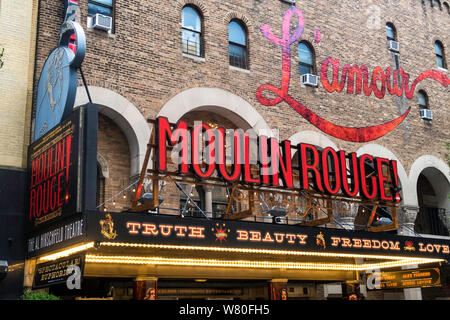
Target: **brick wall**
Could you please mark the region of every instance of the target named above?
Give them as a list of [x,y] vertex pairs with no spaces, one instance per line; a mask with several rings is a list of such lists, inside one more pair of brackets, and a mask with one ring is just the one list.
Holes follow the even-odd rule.
[[[110,119],[100,114],[99,116],[98,135],[98,153],[102,155],[106,161],[109,173],[108,177],[104,177],[104,194],[102,198],[106,201],[128,186],[130,182],[129,176],[130,168],[130,161],[129,150],[126,138],[115,123]],[[115,198],[115,203],[109,201],[106,205],[107,210],[119,211],[131,207],[130,194],[125,192],[124,194]],[[126,198],[123,197],[125,194]]]

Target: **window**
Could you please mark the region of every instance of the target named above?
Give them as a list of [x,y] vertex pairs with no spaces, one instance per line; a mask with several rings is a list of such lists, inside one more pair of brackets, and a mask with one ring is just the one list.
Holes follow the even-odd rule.
[[436,41],[435,44],[436,62],[438,67],[445,69],[446,69],[446,64],[443,46],[441,42],[440,41]]
[[93,16],[98,13],[104,15],[112,17],[113,13],[113,0],[89,0],[88,5],[88,15]]
[[314,56],[312,46],[308,43],[304,41],[303,41],[298,44],[299,71],[300,74],[309,74],[307,73],[313,74],[315,73],[314,62]]
[[421,90],[419,90],[418,93],[418,101],[419,109],[429,109],[428,101],[428,97],[425,91]]
[[396,35],[396,31],[395,26],[391,23],[389,21],[386,25],[386,31],[387,41],[394,40],[392,41],[396,41],[397,36]]
[[242,23],[236,20],[232,20],[229,24],[228,32],[229,38],[229,62],[231,66],[233,66],[244,69],[248,69],[247,48],[247,34],[245,28]]
[[182,52],[192,55],[199,56],[203,56],[202,23],[202,19],[200,14],[198,10],[191,6],[187,6],[182,9]]

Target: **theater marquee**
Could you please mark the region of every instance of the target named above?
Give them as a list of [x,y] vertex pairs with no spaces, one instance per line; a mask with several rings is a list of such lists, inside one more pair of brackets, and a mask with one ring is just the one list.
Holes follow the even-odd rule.
[[[297,151],[299,167],[297,173],[300,178],[300,190],[309,190],[311,182],[317,192],[333,195],[340,193],[348,197],[354,197],[359,194],[370,201],[376,199],[388,202],[400,202],[400,196],[398,186],[397,161],[365,154],[359,157],[354,153],[347,153],[343,151],[337,151],[330,147],[320,150],[313,145],[301,143],[294,147],[289,140],[285,140],[280,143],[274,138],[263,136],[253,137],[256,142],[252,144],[250,135],[241,131],[234,131],[231,161],[226,162],[225,131],[222,127],[214,131],[203,122],[188,129],[188,124],[183,121],[179,121],[173,130],[166,117],[158,117],[155,124],[156,132],[156,170],[162,173],[167,172],[167,146],[178,145],[180,158],[179,159],[178,174],[183,175],[194,174],[197,179],[210,179],[216,172],[225,182],[232,183],[237,181],[251,185],[261,185],[273,187],[280,187],[280,179],[283,188],[294,189],[292,158],[293,154]],[[386,193],[386,184],[389,179],[394,184],[391,191]],[[258,155],[257,160],[251,162],[250,156],[252,152]],[[251,166],[257,167],[259,175],[252,174]],[[367,166],[374,168],[374,174],[369,174]],[[389,168],[390,176],[385,175],[385,168]],[[202,143],[202,139],[206,140],[206,148]]]
[[[351,233],[346,230],[330,228],[304,227],[243,221],[225,221],[167,215],[145,215],[137,213],[103,213],[99,212],[87,214],[88,225],[92,227],[89,231],[88,240],[100,243],[108,243],[139,248],[146,245],[155,246],[171,246],[183,248],[195,247],[252,249],[271,250],[300,251],[322,253],[348,254],[438,258],[448,259],[450,255],[450,243],[446,240],[400,236],[391,234],[360,231],[352,231]],[[105,229],[105,221],[109,222]],[[114,233],[114,237],[109,236]]]

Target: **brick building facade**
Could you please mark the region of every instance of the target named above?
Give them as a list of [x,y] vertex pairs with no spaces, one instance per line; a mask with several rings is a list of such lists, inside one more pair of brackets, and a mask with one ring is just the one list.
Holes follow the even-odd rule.
[[[267,24],[276,37],[282,38],[282,23],[290,4],[280,0],[224,1],[178,0],[171,3],[163,1],[113,1],[112,9],[113,27],[110,33],[88,26],[88,0],[79,3],[81,24],[85,30],[88,48],[83,68],[92,101],[99,104],[99,170],[103,188],[99,209],[120,211],[129,208],[132,193],[128,192],[111,199],[138,178],[152,129],[145,120],[165,115],[173,124],[179,120],[212,122],[230,128],[255,129],[259,134],[276,135],[280,141],[288,139],[294,144],[302,142],[362,154],[366,153],[398,160],[402,201],[399,213],[399,233],[434,233],[419,208],[432,207],[441,210],[441,236],[448,236],[450,170],[446,161],[446,143],[450,140],[448,97],[448,65],[450,13],[448,2],[411,0],[316,2],[296,1],[295,6],[305,18],[302,36],[290,45],[290,69],[289,96],[322,118],[344,127],[362,127],[379,125],[399,117],[411,108],[405,119],[393,130],[378,139],[362,142],[346,141],[323,132],[283,101],[267,107],[257,95],[258,88],[266,83],[281,89],[283,57],[281,45],[276,45],[262,34],[260,27]],[[408,89],[418,76],[427,70],[434,70],[441,82],[431,78],[417,83],[412,96],[390,94],[387,85],[383,90],[380,73],[374,76],[376,88],[369,95],[354,87],[352,92],[347,82],[340,93],[325,88],[332,80],[333,65],[324,63],[328,57],[339,63],[339,80],[345,65],[367,66],[369,81],[379,66],[384,73],[390,67],[392,72],[401,68],[410,75]],[[40,1],[36,59],[36,76],[40,72],[48,54],[57,44],[63,9],[62,0]],[[186,6],[195,9],[200,17],[201,49],[198,54],[185,50],[182,41],[182,11]],[[237,20],[245,30],[247,67],[231,66],[229,56],[229,23]],[[318,86],[308,86],[301,82],[298,44],[306,40],[312,53],[311,72],[318,76]],[[174,186],[166,185],[164,207],[180,208],[180,194]],[[426,92],[428,108],[433,112],[433,121],[421,119],[418,93],[421,89]],[[393,39],[399,43],[399,53],[389,50],[386,31],[387,23],[393,24],[395,32]],[[80,79],[75,106],[87,102],[87,94]],[[336,218],[355,227],[355,210]],[[421,297],[420,289],[407,289],[404,297]],[[290,24],[290,36],[297,26],[297,16],[293,15]],[[218,191],[211,196],[220,204],[226,198]],[[263,97],[274,99],[274,94],[264,90]],[[441,51],[436,50],[436,43],[440,44]]]

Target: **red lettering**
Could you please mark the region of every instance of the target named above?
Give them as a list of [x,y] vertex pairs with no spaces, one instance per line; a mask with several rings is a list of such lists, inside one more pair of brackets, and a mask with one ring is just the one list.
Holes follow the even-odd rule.
[[393,192],[392,192],[395,202],[401,202],[401,197],[399,191],[398,173],[397,166],[397,161],[393,160],[391,160],[389,161],[391,177],[391,181],[393,185]]
[[[321,176],[319,168],[319,162],[320,158],[319,153],[315,146],[307,144],[299,144],[298,147],[299,160],[300,170],[300,187],[305,190],[309,189],[309,178],[308,173],[310,173],[314,176],[313,182],[317,191],[324,192],[321,181]],[[311,160],[309,165],[307,159],[307,150],[310,150]]]
[[176,236],[179,237],[184,237],[186,236],[187,228],[186,226],[175,226]]
[[350,239],[348,238],[343,238],[341,239],[342,241],[342,247],[352,247],[352,244]]
[[189,227],[189,229],[190,233],[189,233],[188,237],[199,238],[205,238],[204,232],[204,228],[202,227]]
[[362,242],[363,240],[363,248],[371,248],[371,241],[367,239],[363,239]]
[[131,230],[127,231],[131,234],[138,234],[138,229],[142,228],[141,227],[141,224],[136,222],[127,222],[126,227],[127,225],[127,229],[130,229],[131,227]]
[[[192,132],[192,139],[191,143],[192,151],[192,158],[191,156],[192,161],[191,166],[195,175],[203,179],[209,178],[213,174],[215,170],[215,158],[214,151],[210,152],[207,152],[207,158],[203,161],[201,157],[203,153],[201,142],[203,134],[207,136],[207,138],[205,142],[205,146],[208,151],[212,151],[209,149],[214,146],[214,135],[208,125],[202,122],[202,123],[195,125]],[[204,171],[200,168],[204,162],[206,164],[206,170]]]
[[32,218],[35,218],[36,214],[36,189],[32,189],[30,193],[30,202],[29,215],[29,219],[31,222]]
[[257,231],[250,231],[250,241],[261,241],[261,233]]
[[165,236],[169,236],[171,234],[173,227],[172,225],[159,225],[159,229],[160,229],[162,235]]
[[[350,197],[353,197],[357,195],[359,191],[358,165],[358,161],[356,153],[351,153],[346,157],[344,151],[339,151],[339,156],[340,160],[341,168],[340,172],[342,176],[342,189],[345,194]],[[347,175],[347,158],[349,159],[349,167],[350,175]],[[350,183],[349,184],[348,179],[350,179]]]
[[390,248],[390,245],[388,241],[383,240],[381,243],[381,245],[382,249],[387,250]]
[[[333,195],[338,193],[341,187],[341,181],[339,169],[339,159],[337,154],[335,150],[330,147],[326,147],[322,152],[322,173],[323,185],[326,192]],[[330,180],[330,176],[332,176],[332,180],[334,180],[334,187],[331,186]],[[331,166],[328,165],[329,155],[331,155]]]
[[157,231],[157,226],[154,224],[147,223],[143,223],[142,225],[143,229],[142,234],[145,235],[150,235],[157,236],[159,233],[158,229]]
[[274,242],[274,240],[271,236],[269,232],[266,232],[266,233],[262,241],[265,242]]
[[[383,70],[379,67],[375,67],[375,68],[372,75],[372,79],[371,86],[375,96],[380,99],[384,98],[385,92],[385,80],[386,82],[385,76]],[[378,89],[376,81],[378,80],[381,81],[381,87],[382,88]]]
[[284,237],[285,235],[281,233],[274,233],[275,239],[277,243],[282,243],[284,241]]
[[[376,197],[377,193],[377,184],[376,177],[372,174],[368,174],[366,171],[366,164],[369,168],[370,166],[370,162],[373,164],[373,156],[366,154],[365,154],[360,157],[359,162],[359,167],[361,183],[361,191],[362,195],[368,199],[373,199]],[[368,188],[368,184],[367,179],[370,178],[371,183]],[[366,163],[366,159],[370,161],[368,164]]]
[[62,206],[64,204],[61,201],[61,191],[63,190],[61,180],[62,177],[64,177],[64,173],[62,172],[58,174],[57,183],[57,189],[58,199],[57,204],[58,208]]
[[55,210],[57,203],[58,194],[57,193],[54,189],[56,182],[56,176],[54,176],[51,181],[51,188],[50,195],[51,193],[50,204],[50,209],[51,211]]
[[372,240],[372,248],[375,249],[379,249],[381,246],[381,244],[379,240],[373,239]]
[[253,177],[251,173],[250,152],[251,154],[250,145],[250,138],[248,134],[245,134],[237,133],[241,136],[243,136],[244,142],[244,154],[243,159],[244,157],[244,181],[247,183],[252,184],[256,184],[260,182],[259,177],[260,176],[254,177]]
[[338,246],[341,240],[339,237],[331,237],[332,242],[331,245],[331,246],[335,247]]
[[278,172],[282,173],[280,176],[284,186],[288,188],[293,188],[292,166],[291,163],[291,146],[290,141],[286,140],[281,143],[282,155],[280,152],[280,146],[275,138],[270,138],[269,140],[271,157],[272,163],[272,183],[275,187],[279,185],[279,176]]
[[167,118],[163,117],[157,117],[155,125],[157,150],[156,159],[156,169],[161,172],[167,172],[167,151],[166,144],[167,142],[172,146],[179,142],[181,143],[181,148],[180,152],[181,156],[181,162],[179,165],[178,169],[180,173],[187,174],[188,172],[188,165],[189,161],[188,156],[188,145],[189,141],[187,128],[188,128],[187,122],[183,121],[179,121],[175,130],[172,132],[170,125]]
[[305,241],[308,237],[307,235],[297,234],[297,236],[299,240],[299,244],[306,244],[306,241]]
[[362,243],[361,239],[353,238],[353,247],[357,248],[361,248],[362,247]]
[[262,184],[267,185],[269,185],[269,178],[270,174],[269,167],[269,159],[268,142],[268,138],[265,136],[260,136],[258,139],[259,151],[259,155],[260,173],[260,177],[262,180]]
[[423,243],[419,243],[418,246],[419,244],[419,251],[424,252],[426,252],[426,250]]
[[238,234],[237,240],[244,241],[248,240],[248,232],[244,230],[236,230],[236,231]]
[[286,234],[287,242],[290,243],[295,243],[295,241],[296,235],[294,234]]
[[241,174],[240,157],[240,139],[238,134],[235,134],[233,138],[234,142],[232,150],[232,154],[234,154],[234,162],[230,165],[232,168],[232,173],[229,174],[227,170],[226,160],[225,139],[225,134],[224,129],[220,127],[215,133],[216,137],[215,139],[216,143],[216,153],[217,161],[216,159],[217,170],[224,179],[229,182],[234,182],[239,179]]
[[386,164],[386,166],[389,166],[389,160],[384,158],[376,158],[375,160],[378,179],[379,196],[381,200],[386,201],[391,201],[393,200],[392,195],[386,195],[385,190],[385,184],[388,180],[388,178],[387,177],[383,175],[383,165]]

